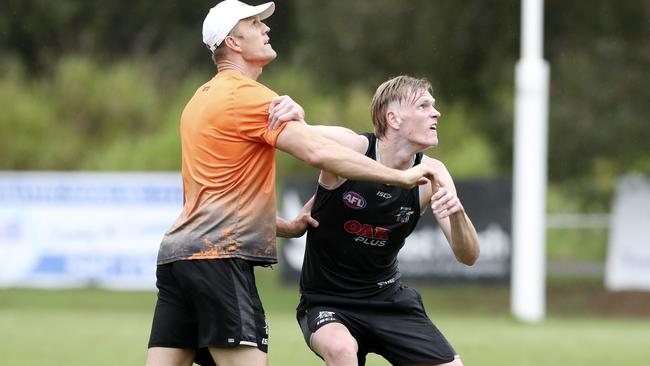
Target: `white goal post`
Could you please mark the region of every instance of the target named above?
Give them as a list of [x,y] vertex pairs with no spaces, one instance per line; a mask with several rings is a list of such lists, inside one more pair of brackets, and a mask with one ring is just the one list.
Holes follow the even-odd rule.
[[512,221],[513,237],[512,269],[511,276],[511,309],[514,316],[521,321],[538,322],[545,318],[545,295],[546,257],[545,253],[547,166],[548,104],[549,66],[543,57],[543,0],[522,0],[521,19],[521,57],[516,66],[515,124],[514,128],[513,201]]

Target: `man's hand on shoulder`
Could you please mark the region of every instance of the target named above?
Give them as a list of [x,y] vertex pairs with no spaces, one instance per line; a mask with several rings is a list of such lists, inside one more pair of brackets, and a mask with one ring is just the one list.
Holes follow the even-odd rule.
[[286,95],[273,97],[269,105],[269,117],[268,121],[270,129],[274,129],[284,123],[291,121],[304,121],[305,114],[303,108],[290,97]]

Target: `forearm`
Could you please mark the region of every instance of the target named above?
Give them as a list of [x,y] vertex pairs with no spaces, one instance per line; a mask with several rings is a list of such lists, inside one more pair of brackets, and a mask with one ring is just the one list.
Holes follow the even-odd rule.
[[480,251],[480,246],[478,236],[476,230],[464,211],[460,211],[449,216],[451,236],[451,247],[457,259],[461,262],[467,265],[473,265],[479,257]]
[[279,237],[288,238],[295,237],[295,234],[293,230],[293,226],[291,224],[292,222],[283,218],[278,215],[276,215],[276,236]]
[[325,170],[335,175],[355,180],[373,181],[393,185],[407,185],[408,178],[404,171],[389,168],[355,151],[319,134],[316,129],[307,125],[294,122],[290,122],[279,136],[276,146],[280,149],[315,167]]
[[393,185],[400,185],[402,181],[401,178],[402,171],[396,170],[383,165],[372,159],[324,137],[321,144],[316,152],[317,157],[315,166],[339,176],[353,180],[366,181],[371,181]]

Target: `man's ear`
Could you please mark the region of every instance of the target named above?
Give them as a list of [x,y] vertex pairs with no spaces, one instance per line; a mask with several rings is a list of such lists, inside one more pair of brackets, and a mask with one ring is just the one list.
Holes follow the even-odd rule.
[[223,42],[225,42],[225,46],[236,51],[241,51],[241,48],[238,42],[236,37],[230,36],[226,36],[226,37]]
[[388,125],[395,129],[399,129],[400,128],[401,120],[398,115],[395,111],[388,111],[386,114],[386,120]]

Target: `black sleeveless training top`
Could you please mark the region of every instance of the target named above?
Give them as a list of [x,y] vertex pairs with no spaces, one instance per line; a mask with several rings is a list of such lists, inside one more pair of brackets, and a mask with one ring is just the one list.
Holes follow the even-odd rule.
[[[372,182],[348,180],[334,190],[325,189],[319,184],[311,214],[320,224],[318,228],[310,227],[307,234],[307,241],[300,283],[302,298],[301,303],[320,303],[343,298],[352,300],[380,296],[391,292],[400,285],[400,275],[397,264],[397,254],[404,244],[406,237],[413,231],[420,217],[419,187],[409,189]],[[369,145],[365,155],[376,160],[376,138],[374,134],[366,133]],[[422,161],[422,153],[418,153],[415,158],[415,166]]]

